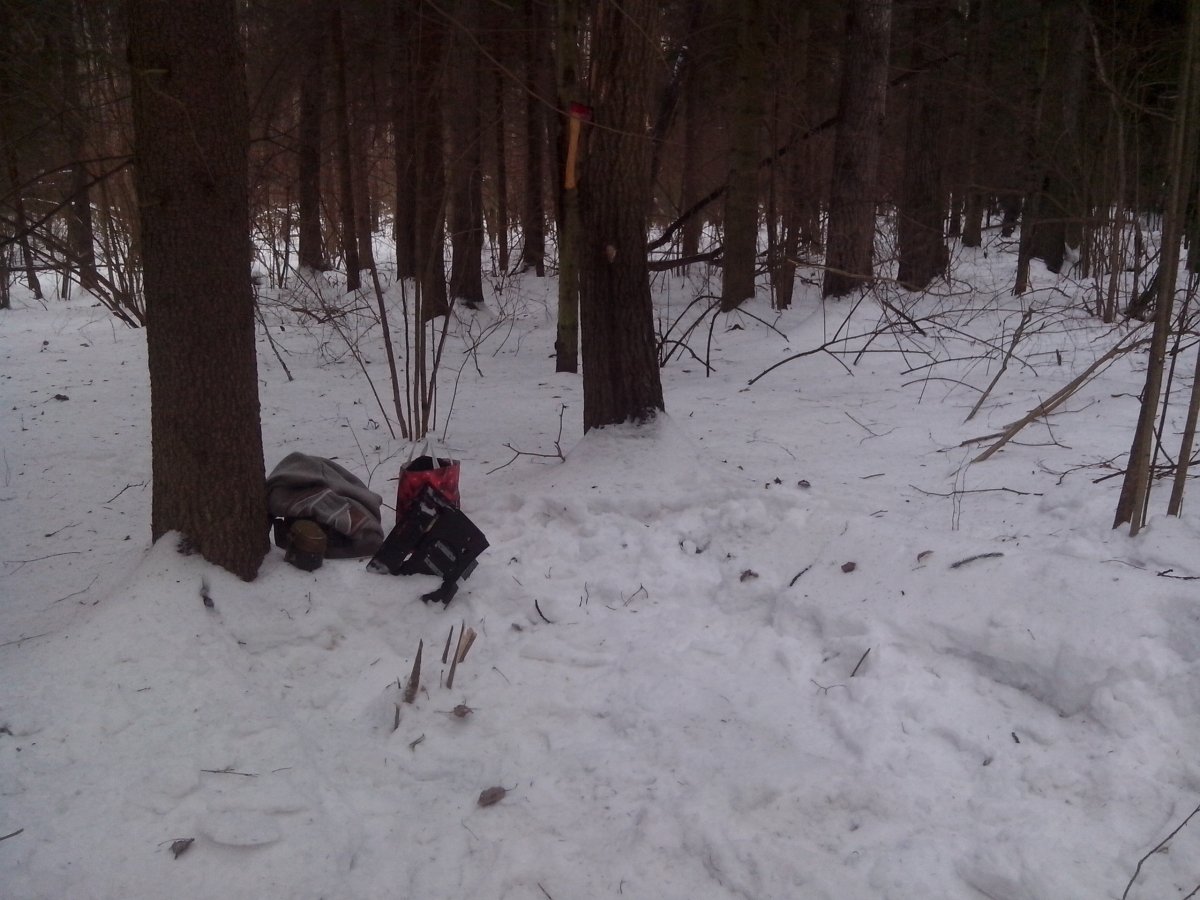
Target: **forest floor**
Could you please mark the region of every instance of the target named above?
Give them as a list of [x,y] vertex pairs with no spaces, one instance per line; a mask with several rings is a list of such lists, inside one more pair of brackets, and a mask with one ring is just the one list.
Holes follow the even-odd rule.
[[[920,298],[897,291],[821,305],[812,284],[798,284],[795,308],[777,315],[764,297],[688,331],[701,302],[669,334],[687,341],[663,370],[667,414],[650,425],[582,433],[580,378],[554,373],[554,280],[496,279],[486,310],[456,318],[446,345],[438,434],[462,465],[462,505],[492,545],[448,609],[421,604],[432,578],[370,575],[361,561],[330,561],[312,574],[288,566],[274,548],[252,584],[178,553],[173,538],[151,547],[149,397],[144,337],[81,298],[0,312],[0,777],[0,893],[9,898],[251,897],[535,900],[749,898],[764,900],[1183,898],[1200,888],[1200,814],[1151,854],[1200,804],[1200,494],[1187,498],[1181,519],[1163,516],[1168,483],[1156,481],[1149,525],[1136,539],[1110,527],[1142,386],[1145,350],[1120,355],[1051,415],[1028,426],[987,461],[972,462],[989,441],[1136,329],[1103,326],[1081,309],[1081,286],[1039,270],[1026,297],[1010,297],[1011,248],[959,252],[953,281]],[[391,502],[408,446],[390,436],[369,384],[338,331],[282,304],[264,303],[264,321],[294,381],[260,333],[260,385],[267,470],[292,450],[335,458]],[[706,284],[666,274],[655,280],[660,330],[664,332]],[[379,335],[362,321],[350,331],[382,396],[390,394]],[[449,631],[465,625],[479,634],[449,690],[441,653]],[[401,697],[420,640],[424,642],[423,685],[411,705]],[[1175,391],[1186,395],[1195,347],[1179,356]],[[1174,454],[1184,409],[1173,404],[1163,430]],[[1030,313],[1006,371],[986,395],[1025,313]],[[747,384],[772,364],[839,340]],[[478,801],[493,786],[505,791],[491,806]]]

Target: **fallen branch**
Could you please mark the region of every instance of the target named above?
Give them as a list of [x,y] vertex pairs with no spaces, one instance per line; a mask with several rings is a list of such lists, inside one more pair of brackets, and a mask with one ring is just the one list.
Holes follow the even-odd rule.
[[1103,367],[1119,356],[1129,352],[1147,341],[1143,338],[1124,343],[1119,343],[1096,360],[1076,378],[1020,419],[1006,427],[998,440],[973,459],[972,463],[985,461],[1007,443],[1029,423],[1050,413],[1072,395]]
[[1026,326],[1031,319],[1035,309],[1031,305],[1024,313],[1013,334],[1012,339],[1004,356],[1000,367],[987,387],[982,393],[964,421],[969,421],[975,417],[982,405],[993,390],[1005,372],[1019,342]]

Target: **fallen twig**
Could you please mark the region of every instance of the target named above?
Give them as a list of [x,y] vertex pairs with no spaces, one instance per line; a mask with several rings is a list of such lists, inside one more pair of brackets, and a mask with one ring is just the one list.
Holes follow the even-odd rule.
[[1132,887],[1141,871],[1143,864],[1152,856],[1164,848],[1173,837],[1187,825],[1190,820],[1200,812],[1200,805],[1198,805],[1185,819],[1158,844],[1144,855],[1138,862],[1134,871],[1121,896],[1121,900],[1126,900]]
[[1117,357],[1134,349],[1142,344],[1145,339],[1138,339],[1123,343],[1119,343],[1097,359],[1077,377],[1021,418],[1004,429],[999,439],[974,458],[970,462],[982,462],[999,450],[1029,423],[1050,413],[1079,389],[1100,369]]
[[541,618],[548,624],[555,624],[554,622],[547,618],[540,608],[537,598],[534,598],[534,602],[535,608]]
[[871,648],[869,646],[867,649],[862,655],[851,673],[850,677],[855,677],[857,674],[860,668],[870,652]]
[[812,564],[810,564],[796,574],[790,581],[788,585],[789,588],[795,584],[800,578],[812,568]]
[[0,842],[16,836],[22,834],[25,829],[21,828],[15,831],[5,835],[0,836]]
[[962,559],[950,564],[949,568],[956,569],[976,561],[985,559],[1002,557],[1004,554],[998,551],[992,551],[975,555]]

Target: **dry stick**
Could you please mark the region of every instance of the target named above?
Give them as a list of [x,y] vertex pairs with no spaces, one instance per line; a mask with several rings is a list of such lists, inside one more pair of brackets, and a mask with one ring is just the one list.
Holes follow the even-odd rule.
[[399,380],[384,293],[381,284],[376,266],[372,265],[370,269],[373,287],[377,302],[379,317],[392,386],[393,401],[400,426],[402,439],[409,439],[404,419]]
[[[412,704],[419,689],[421,665],[423,650],[423,638],[419,643],[418,649],[403,698],[405,703]],[[397,708],[397,715],[400,713]]]
[[442,664],[447,664],[450,646],[454,633],[454,628],[453,624],[450,628],[446,641],[441,659]]
[[975,463],[985,461],[1007,443],[1029,423],[1048,414],[1076,392],[1081,387],[1101,368],[1117,357],[1141,345],[1145,339],[1138,339],[1125,344],[1119,343],[1096,360],[1082,373],[1040,405],[1006,428],[999,439],[970,462]]
[[460,653],[463,645],[464,633],[466,628],[464,620],[460,625],[459,636],[459,640],[451,662],[451,667],[447,678],[446,689],[452,689]]
[[1003,359],[1000,367],[992,380],[983,392],[964,421],[969,421],[973,419],[1007,369],[1010,360],[1027,324],[1031,320],[1034,310],[1032,306],[1024,312],[1020,321],[1013,334],[1012,339]]
[[273,352],[284,371],[288,381],[291,382],[295,380],[289,368],[283,358],[273,337],[271,330],[266,323],[260,307],[256,301],[254,306],[255,314],[258,321],[261,326],[271,348]]
[[865,650],[849,677],[855,677],[870,651],[870,646]]
[[471,628],[466,628],[465,639],[462,643],[457,653],[457,661],[463,663],[477,636],[475,630]]
[[1162,850],[1165,846],[1196,814],[1200,812],[1200,806],[1197,806],[1180,824],[1157,845],[1143,856],[1138,862],[1134,872],[1121,896],[1121,900],[1126,900],[1131,889],[1141,871],[1143,864],[1152,856]]

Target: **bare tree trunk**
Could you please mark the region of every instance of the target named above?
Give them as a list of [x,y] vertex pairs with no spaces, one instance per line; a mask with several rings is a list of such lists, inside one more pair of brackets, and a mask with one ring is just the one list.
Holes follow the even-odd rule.
[[341,238],[346,271],[347,291],[355,291],[361,287],[361,261],[359,256],[357,218],[355,208],[352,141],[350,127],[344,21],[342,0],[338,0],[331,8],[330,31],[333,43],[333,57],[336,92],[334,103],[339,186]]
[[[450,183],[451,251],[450,298],[473,308],[483,304],[482,265],[482,250],[484,239],[482,212],[482,169],[481,150],[482,128],[479,105],[480,86],[478,50],[469,35],[458,35],[453,55],[455,62],[447,74],[452,80],[456,101],[449,105],[450,127]],[[475,21],[479,11],[472,0],[463,0],[458,7],[460,21]]]
[[876,179],[883,135],[892,8],[892,0],[849,0],[845,41],[828,224],[823,297],[842,296],[873,280],[872,255],[875,229]]
[[416,145],[414,135],[417,130],[419,87],[416,83],[415,59],[414,16],[409,0],[392,0],[390,7],[392,15],[389,31],[393,54],[392,65],[392,130],[395,159],[394,236],[396,244],[397,278],[408,278],[417,276],[416,183],[415,157]]
[[324,69],[325,37],[315,0],[311,0],[306,9],[307,31],[305,38],[306,64],[301,78],[299,96],[298,200],[299,236],[298,259],[300,267],[318,271],[326,269],[321,223],[321,123],[324,92]]
[[[24,199],[24,190],[21,185],[19,159],[16,143],[16,130],[8,107],[14,89],[7,65],[0,64],[0,148],[3,158],[0,162],[4,167],[9,186],[8,197],[12,198],[13,216],[28,287],[37,299],[44,299],[40,283],[36,273],[28,231],[28,222]],[[9,46],[3,46],[0,62],[14,52],[11,43],[13,31],[11,4],[0,2],[0,41]]]
[[526,157],[525,190],[522,220],[523,239],[522,248],[522,270],[533,270],[538,278],[545,276],[545,207],[543,199],[543,152],[546,130],[539,82],[544,63],[541,48],[542,31],[538,0],[525,0],[526,32],[525,50],[526,56],[526,105]]
[[492,76],[495,105],[496,187],[495,220],[494,227],[497,243],[498,269],[500,274],[507,274],[510,262],[508,193],[507,136],[507,129],[505,95],[505,74],[497,69],[492,69]]
[[581,228],[578,191],[573,172],[567,172],[566,144],[567,116],[572,104],[580,100],[578,73],[578,0],[557,0],[556,76],[559,100],[559,122],[562,135],[557,144],[560,150],[560,196],[558,226],[559,250],[558,317],[555,345],[556,372],[577,373],[579,364],[579,264]]
[[621,5],[598,3],[593,21],[591,94],[596,124],[589,131],[588,148],[579,190],[582,230],[579,255],[583,348],[584,429],[653,418],[664,406],[656,354],[646,246],[650,151],[646,133],[647,99],[651,68],[657,56],[659,0],[627,0]]
[[446,59],[445,50],[446,38],[444,22],[434,4],[421,0],[415,23],[416,63],[413,82],[417,95],[414,118],[410,126],[414,132],[415,152],[415,254],[420,305],[419,316],[421,323],[449,313],[445,267],[445,228],[446,182],[443,139],[443,103]]
[[[1140,412],[1113,524],[1115,528],[1128,521],[1131,536],[1136,535],[1145,522],[1154,456],[1154,424],[1158,411],[1180,259],[1180,249],[1190,185],[1190,170],[1197,153],[1197,131],[1200,127],[1200,11],[1193,6],[1189,7],[1186,52],[1172,131],[1169,162],[1170,187],[1163,222],[1159,288],[1155,322]],[[1178,485],[1178,497],[1172,496],[1176,515],[1182,499],[1182,485]]]
[[182,533],[187,546],[244,579],[253,579],[268,548],[264,468],[260,426],[249,234],[247,109],[240,37],[235,0],[180,4],[174,0],[130,0],[128,5],[130,62],[143,247],[151,401],[153,490],[152,533],[155,540],[174,530]]
[[85,110],[81,97],[78,62],[79,58],[75,29],[78,12],[74,3],[70,3],[68,20],[62,22],[58,36],[64,106],[63,115],[64,136],[71,159],[71,176],[67,223],[68,241],[78,268],[80,284],[86,291],[97,288],[97,274],[95,258],[95,242],[89,188],[90,175],[83,160],[87,157]]
[[[897,238],[899,258],[897,279],[910,290],[920,291],[946,272],[949,256],[945,235],[946,205],[942,141],[934,137],[943,134],[944,84],[938,83],[933,72],[925,71],[916,78],[910,89],[904,171],[898,215]],[[912,16],[913,46],[910,66],[915,71],[922,71],[929,60],[943,55],[949,11],[944,3],[923,1],[914,5]]]
[[761,154],[760,130],[763,116],[765,68],[765,10],[763,0],[743,0],[737,6],[735,73],[733,108],[730,121],[732,136],[728,188],[725,195],[723,273],[720,310],[727,313],[754,296],[759,224],[759,161]]
[[[684,137],[680,207],[685,210],[690,209],[702,197],[701,164],[703,157],[702,146],[705,134],[701,112],[705,102],[698,67],[693,63],[685,74],[683,89],[684,101]],[[682,258],[690,258],[698,255],[704,226],[704,216],[694,215],[683,224],[680,237],[680,254]]]

